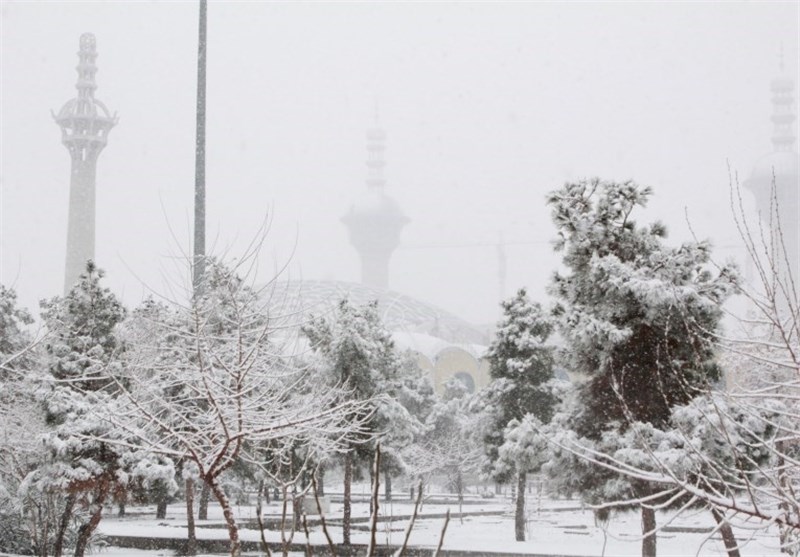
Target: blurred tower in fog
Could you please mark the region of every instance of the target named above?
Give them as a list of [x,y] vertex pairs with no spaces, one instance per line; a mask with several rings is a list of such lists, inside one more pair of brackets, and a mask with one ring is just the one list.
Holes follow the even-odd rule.
[[401,230],[409,221],[394,200],[385,193],[386,180],[383,175],[386,134],[381,128],[368,129],[366,136],[368,156],[367,161],[368,174],[366,182],[367,190],[361,197],[352,204],[341,220],[349,230],[350,242],[359,254],[361,261],[361,282],[366,285],[384,289],[388,289],[389,279],[389,262],[392,254],[398,245]]
[[753,192],[765,231],[770,225],[771,218],[773,227],[778,225],[775,221],[776,211],[780,221],[781,237],[773,237],[778,242],[782,240],[786,253],[785,259],[780,251],[776,254],[779,272],[785,272],[787,264],[796,285],[800,279],[800,176],[798,169],[800,158],[795,145],[796,141],[795,125],[796,117],[794,109],[795,97],[795,85],[793,80],[784,74],[783,53],[781,53],[780,76],[771,81],[773,130],[772,139],[772,152],[760,158],[754,166],[749,178],[744,182],[745,186]]
[[54,118],[62,131],[62,142],[68,149],[71,159],[71,168],[66,263],[64,289],[66,295],[85,268],[87,260],[94,258],[95,242],[95,184],[97,159],[106,144],[109,131],[117,122],[116,115],[112,116],[104,104],[94,98],[97,51],[95,35],[86,32],[79,39],[79,63],[77,67],[78,77],[76,88],[78,92],[77,97],[67,101]]

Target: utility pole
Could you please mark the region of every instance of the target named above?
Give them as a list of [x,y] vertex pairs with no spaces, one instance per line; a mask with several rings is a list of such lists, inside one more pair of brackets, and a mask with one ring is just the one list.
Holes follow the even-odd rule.
[[193,287],[195,296],[199,295],[202,290],[203,277],[205,270],[205,143],[206,117],[206,71],[207,15],[207,0],[200,0],[197,81],[196,128],[195,176],[194,225],[193,276]]

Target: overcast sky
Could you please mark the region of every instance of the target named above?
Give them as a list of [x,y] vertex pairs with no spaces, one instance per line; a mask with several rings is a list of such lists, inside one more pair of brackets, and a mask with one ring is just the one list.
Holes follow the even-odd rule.
[[[291,255],[292,278],[359,280],[358,258],[339,219],[365,187],[365,130],[374,124],[375,105],[388,136],[386,188],[412,220],[391,263],[391,288],[440,306],[476,323],[495,321],[500,291],[496,243],[503,238],[508,265],[505,294],[526,284],[539,300],[558,261],[549,244],[555,233],[543,197],[565,181],[593,176],[635,180],[656,190],[644,219],[664,219],[674,243],[689,238],[684,208],[699,236],[712,237],[724,257],[735,240],[727,205],[728,163],[745,178],[756,159],[771,150],[769,81],[778,74],[778,52],[783,42],[787,75],[797,78],[799,14],[798,2],[532,3],[286,3],[211,1],[208,10],[208,243],[237,254],[269,214],[274,222],[262,256],[261,278]],[[95,33],[99,52],[96,96],[120,116],[97,166],[97,261],[107,271],[108,283],[131,306],[139,302],[148,288],[162,289],[162,274],[172,272],[171,257],[189,249],[193,193],[197,24],[198,2],[15,2],[2,0],[2,166],[2,283],[15,286],[23,304],[36,311],[39,299],[62,293],[70,160],[51,115],[75,94],[78,37],[86,31]]]

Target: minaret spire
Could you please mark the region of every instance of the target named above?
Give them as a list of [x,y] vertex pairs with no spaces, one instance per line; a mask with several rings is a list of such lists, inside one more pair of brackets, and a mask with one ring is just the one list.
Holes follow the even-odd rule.
[[784,74],[784,49],[781,43],[779,58],[780,75],[771,82],[772,102],[773,111],[771,119],[774,127],[772,137],[773,148],[776,152],[785,151],[793,151],[796,139],[794,123],[796,119],[794,112],[794,103],[795,99],[794,88],[794,81]]
[[770,82],[772,109],[771,120],[773,124],[772,143],[773,151],[758,160],[744,185],[753,192],[762,223],[771,236],[772,261],[775,265],[773,269],[786,288],[795,288],[794,292],[783,291],[778,293],[778,308],[782,314],[794,307],[790,301],[800,294],[797,289],[800,284],[800,216],[800,156],[796,149],[795,115],[794,108],[796,95],[794,80],[784,72],[784,54],[782,46],[779,57],[780,75]]
[[366,135],[367,143],[367,158],[366,165],[368,170],[366,182],[368,190],[371,191],[382,193],[385,187],[386,182],[383,171],[386,164],[384,155],[386,147],[386,134],[383,129],[376,127],[368,130]]
[[95,258],[95,193],[96,165],[99,154],[106,145],[109,131],[117,122],[116,114],[112,116],[104,104],[93,97],[97,86],[95,80],[97,69],[95,63],[97,56],[95,35],[85,32],[79,39],[79,63],[77,67],[78,77],[76,85],[77,97],[68,101],[54,117],[62,132],[62,142],[68,149],[71,160],[70,194],[67,239],[67,247],[64,292],[68,293],[85,268],[87,260]]

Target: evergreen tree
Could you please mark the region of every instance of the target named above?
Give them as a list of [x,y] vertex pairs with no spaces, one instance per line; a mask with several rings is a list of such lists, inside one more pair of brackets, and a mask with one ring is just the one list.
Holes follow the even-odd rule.
[[[732,274],[727,268],[715,275],[708,270],[710,245],[695,241],[673,249],[662,244],[667,232],[660,223],[639,227],[631,217],[636,208],[645,206],[652,192],[631,182],[617,183],[592,180],[569,184],[550,194],[548,199],[559,235],[556,246],[569,273],[555,275],[550,292],[560,300],[555,312],[566,345],[563,353],[567,367],[583,376],[569,424],[579,437],[604,446],[632,422],[644,422],[660,428],[668,426],[673,406],[685,404],[720,378],[720,370],[715,361],[711,335],[719,326],[722,303],[731,292]],[[573,482],[589,498],[610,497],[609,491],[601,487],[619,479],[590,466],[587,476]],[[651,506],[643,506],[643,555],[655,555],[655,516]],[[629,497],[636,500],[651,494],[648,485],[632,482],[627,487]]]
[[89,261],[85,272],[65,297],[43,302],[43,315],[48,331],[48,341],[45,346],[52,389],[44,398],[47,421],[55,427],[45,438],[45,445],[51,451],[52,461],[38,471],[38,481],[60,487],[67,496],[53,552],[58,556],[63,548],[63,535],[77,505],[84,505],[88,518],[80,525],[75,545],[75,557],[82,557],[91,536],[100,521],[103,507],[116,490],[127,483],[126,467],[130,451],[122,445],[112,444],[99,440],[108,435],[109,426],[97,414],[98,408],[108,404],[116,384],[111,376],[120,376],[122,347],[117,337],[116,328],[126,316],[126,311],[110,290],[99,284],[104,273]]
[[[368,423],[371,434],[361,439],[356,439],[344,456],[344,488],[343,543],[350,544],[350,493],[353,475],[353,466],[360,462],[370,463],[375,441],[380,441],[383,454],[388,455],[387,462],[394,467],[399,466],[401,449],[411,442],[420,425],[397,400],[398,395],[406,389],[404,368],[397,354],[390,334],[381,321],[377,309],[377,301],[363,306],[354,306],[346,299],[341,301],[331,316],[313,318],[302,329],[319,359],[318,366],[328,384],[344,387],[353,400],[374,401]],[[364,419],[362,415],[353,419]]]
[[24,369],[33,359],[31,347],[32,340],[25,327],[34,322],[29,312],[22,308],[17,307],[17,296],[14,290],[0,284],[0,381],[8,379],[17,370]]
[[[502,388],[495,389],[497,410],[494,425],[486,441],[489,458],[493,465],[497,462],[499,447],[504,443],[504,430],[512,420],[521,421],[530,413],[546,424],[551,418],[555,401],[552,389],[548,383],[553,377],[553,349],[546,343],[553,330],[553,323],[538,303],[531,303],[524,288],[520,289],[514,297],[502,303],[503,319],[499,322],[495,340],[491,344],[487,354],[490,364],[490,374],[493,381],[503,381]],[[495,477],[504,481],[514,472],[517,476],[515,531],[517,541],[524,541],[524,495],[526,487],[526,475],[530,470],[521,467],[516,470],[503,467],[496,469]]]
[[109,366],[118,367],[121,348],[115,329],[126,317],[126,310],[112,292],[99,283],[105,273],[90,260],[85,271],[76,284],[64,298],[57,297],[49,301],[42,302],[44,320],[48,329],[49,341],[44,347],[50,356],[49,372],[56,381],[73,393],[99,391],[110,386],[111,382],[108,378]]

